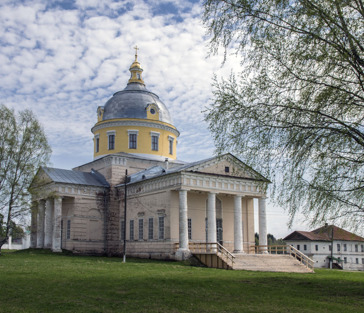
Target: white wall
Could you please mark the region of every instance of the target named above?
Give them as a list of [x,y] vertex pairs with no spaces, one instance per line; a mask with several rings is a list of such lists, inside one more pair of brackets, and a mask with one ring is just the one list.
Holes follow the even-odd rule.
[[[344,261],[343,264],[343,269],[352,270],[360,270],[364,271],[364,242],[354,241],[333,241],[333,255],[335,258],[339,258]],[[331,256],[331,249],[330,251],[331,241],[309,241],[287,240],[286,243],[293,246],[302,252],[315,261],[315,267],[320,268],[329,268],[329,261],[328,256]]]
[[26,234],[22,241],[22,244],[16,244],[12,242],[12,238],[10,235],[9,238],[8,243],[3,245],[2,248],[3,249],[19,250],[24,249],[28,249],[30,246],[30,234]]

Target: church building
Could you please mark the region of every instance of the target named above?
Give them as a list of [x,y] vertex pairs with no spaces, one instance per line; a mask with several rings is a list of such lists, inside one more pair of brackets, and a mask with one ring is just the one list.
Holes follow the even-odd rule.
[[[255,232],[259,232],[261,245],[267,245],[266,212],[266,192],[268,180],[231,154],[225,154],[190,163],[180,161],[177,157],[177,144],[180,133],[174,125],[167,107],[156,94],[147,89],[142,76],[143,72],[136,53],[130,68],[131,75],[125,89],[117,92],[102,106],[97,107],[97,122],[92,128],[94,147],[93,161],[70,170],[46,167],[40,168],[30,188],[32,194],[31,247],[50,249],[56,253],[64,249],[80,254],[105,255],[123,255],[124,247],[128,256],[159,259],[187,259],[195,249],[226,251],[230,254],[250,254],[250,246],[255,246]],[[254,199],[258,199],[259,230],[254,228]]]

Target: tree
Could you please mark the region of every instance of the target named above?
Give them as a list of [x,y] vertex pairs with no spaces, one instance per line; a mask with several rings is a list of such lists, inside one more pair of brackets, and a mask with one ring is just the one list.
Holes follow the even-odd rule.
[[15,221],[18,221],[29,213],[30,201],[30,196],[27,190],[37,171],[40,166],[44,165],[48,162],[51,150],[48,144],[43,130],[36,118],[30,110],[26,110],[22,111],[16,116],[13,110],[8,109],[6,106],[0,105],[0,212],[2,212],[3,222],[2,236],[0,239],[0,253],[2,246],[7,240],[11,230],[16,225]]
[[214,137],[218,153],[229,150],[240,155],[244,161],[272,180],[271,196],[276,203],[288,209],[292,221],[297,212],[302,211],[313,225],[328,221],[359,228],[364,219],[364,49],[364,2],[360,0],[277,0],[273,1],[257,0],[204,0],[204,22],[211,37],[211,53],[217,53],[222,46],[225,52],[225,59],[229,57],[228,52],[232,49],[242,57],[242,73],[232,73],[228,79],[214,79],[214,99],[205,116]]

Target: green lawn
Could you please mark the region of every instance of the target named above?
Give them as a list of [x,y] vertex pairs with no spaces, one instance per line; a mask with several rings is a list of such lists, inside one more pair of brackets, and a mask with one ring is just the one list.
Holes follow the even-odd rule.
[[364,272],[344,272],[336,270],[317,270],[315,274],[298,274],[220,270],[191,266],[181,263],[130,259],[124,264],[117,258],[73,256],[66,254],[53,254],[46,251],[27,250],[16,252],[4,252],[0,258],[0,312],[296,312],[364,312]]

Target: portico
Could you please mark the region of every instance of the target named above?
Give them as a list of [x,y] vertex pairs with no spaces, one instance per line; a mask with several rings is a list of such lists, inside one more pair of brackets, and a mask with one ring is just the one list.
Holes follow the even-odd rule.
[[[254,229],[254,225],[248,223],[254,223],[254,218],[248,216],[254,212],[251,207],[255,197],[240,194],[236,195],[225,194],[221,194],[213,192],[206,192],[201,194],[201,197],[206,196],[207,209],[206,220],[206,240],[200,236],[188,236],[195,233],[193,219],[202,220],[196,216],[196,210],[189,210],[188,203],[188,199],[189,195],[198,193],[198,190],[179,190],[179,248],[176,253],[177,259],[182,259],[186,256],[190,256],[189,247],[189,243],[204,242],[213,243],[218,242],[217,235],[216,201],[217,197],[232,199],[234,204],[233,209],[233,229],[228,229],[226,236],[223,241],[223,245],[234,254],[242,254],[249,253],[248,247],[255,244],[254,238],[244,238],[244,229],[246,229],[246,237],[248,237],[249,229]],[[259,245],[267,245],[266,215],[265,212],[265,198],[258,198],[259,208],[259,230],[260,238]],[[221,226],[223,229],[231,227],[232,212],[230,208],[222,209],[223,217]],[[233,238],[229,236],[233,231]],[[188,227],[190,219],[190,230]],[[205,216],[204,212],[201,214]]]
[[[166,200],[170,207],[166,212],[169,228],[168,240],[178,243],[178,248],[175,252],[175,258],[181,260],[188,258],[190,254],[190,243],[220,243],[229,251],[236,254],[242,254],[249,253],[249,246],[255,245],[254,212],[254,199],[258,199],[259,209],[259,221],[260,245],[266,244],[266,221],[265,202],[266,196],[265,192],[266,180],[252,171],[248,172],[244,165],[237,162],[235,158],[230,155],[226,155],[197,163],[190,167],[185,167],[181,169],[172,169],[168,171],[153,169],[154,177],[145,171],[143,175],[131,175],[131,181],[128,185],[128,198],[131,199],[143,197],[150,198],[149,203],[153,203],[158,194],[167,193],[171,195]],[[233,175],[224,171],[234,169]],[[208,248],[213,252],[217,245]],[[225,175],[220,175],[221,167]],[[148,175],[149,179],[142,178]],[[139,244],[135,243],[133,247]]]
[[54,252],[61,252],[61,239],[62,199],[63,198],[59,197],[52,198],[42,199],[34,203],[38,209],[36,215],[36,219],[33,218],[31,228],[32,229],[31,236],[31,248],[50,249]]
[[[89,173],[76,172],[76,174],[71,171],[46,168],[41,168],[37,174],[37,178],[33,183],[32,187],[37,189],[37,193],[33,194],[31,228],[31,248],[46,249],[50,249],[54,252],[62,252],[62,249],[74,250],[74,248],[80,246],[75,241],[82,242],[83,246],[90,245],[89,237],[93,233],[88,228],[84,228],[83,233],[78,233],[72,229],[72,224],[85,223],[85,221],[97,221],[100,226],[101,214],[94,211],[105,211],[100,206],[103,202],[105,190],[108,186],[107,182],[97,180],[93,174]],[[97,241],[99,252],[104,251],[104,235]],[[102,227],[94,232],[102,234]],[[75,212],[75,205],[79,208],[79,213]],[[95,240],[91,243],[95,247]],[[42,185],[37,188],[36,184]],[[99,217],[94,216],[98,213]]]

